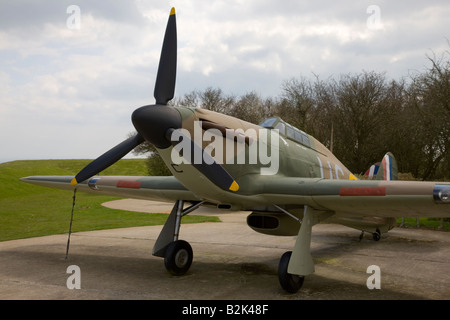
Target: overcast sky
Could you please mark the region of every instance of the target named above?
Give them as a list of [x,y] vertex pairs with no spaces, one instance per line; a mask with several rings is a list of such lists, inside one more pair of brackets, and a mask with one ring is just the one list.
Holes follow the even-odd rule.
[[263,96],[279,96],[282,82],[293,77],[309,77],[316,73],[322,79],[363,71],[385,72],[388,78],[399,79],[430,65],[425,55],[447,51],[450,37],[450,4],[449,0],[407,1],[348,0],[344,1],[318,0],[312,1],[290,0],[281,1],[257,0],[181,0],[177,1],[141,0],[0,0],[0,162],[24,159],[48,159],[95,158],[120,142],[134,129],[130,118],[133,110],[143,105],[154,103],[153,89],[164,32],[171,6],[176,7],[178,35],[178,60],[176,96],[210,87],[219,87],[227,94],[241,95],[253,91]]

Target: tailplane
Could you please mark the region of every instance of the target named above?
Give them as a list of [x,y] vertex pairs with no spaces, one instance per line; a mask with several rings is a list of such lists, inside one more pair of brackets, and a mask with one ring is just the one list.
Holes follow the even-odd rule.
[[381,162],[378,162],[374,164],[365,172],[365,176],[368,180],[372,180],[376,179],[377,173],[378,173]]

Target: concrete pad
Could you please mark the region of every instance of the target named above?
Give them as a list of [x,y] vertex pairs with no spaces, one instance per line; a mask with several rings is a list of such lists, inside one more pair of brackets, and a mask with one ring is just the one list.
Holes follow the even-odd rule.
[[[312,244],[312,254],[316,264],[315,273],[306,278],[302,289],[294,295],[285,293],[278,284],[277,269],[279,259],[285,251],[292,250],[296,237],[279,237],[257,234],[246,225],[246,213],[224,213],[202,208],[196,214],[220,214],[222,223],[182,224],[180,238],[190,242],[194,251],[194,262],[186,276],[176,277],[166,273],[163,260],[150,254],[162,226],[154,226],[72,233],[69,259],[65,260],[67,235],[59,235],[10,241],[0,243],[0,299],[203,299],[207,300],[222,299],[288,300],[299,299],[450,299],[450,234],[445,232],[411,229],[393,229],[377,243],[367,234],[360,243],[358,231],[341,226],[321,224],[313,227]],[[105,206],[148,212],[169,212],[172,206],[148,201],[120,200]],[[381,273],[381,289],[368,289],[366,283],[370,275],[366,269],[372,265],[380,266]],[[72,274],[67,272],[67,268],[73,264],[80,268],[81,289],[67,289],[67,280]]]

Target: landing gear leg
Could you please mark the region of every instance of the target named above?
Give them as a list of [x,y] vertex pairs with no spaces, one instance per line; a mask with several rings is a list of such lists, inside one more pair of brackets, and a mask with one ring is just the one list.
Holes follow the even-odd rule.
[[178,200],[175,204],[153,248],[153,255],[165,258],[164,259],[164,263],[166,268],[171,274],[179,276],[185,274],[189,269],[192,263],[193,257],[193,250],[189,243],[183,240],[179,240],[179,233],[181,222],[181,218],[199,207],[203,202],[197,203],[183,210],[184,201]]
[[307,206],[305,206],[302,220],[298,236],[292,252],[287,252],[280,258],[278,273],[279,281],[284,290],[290,293],[295,293],[302,287],[305,276],[314,272],[314,263],[310,251],[312,226],[327,218],[333,214],[333,213],[321,211],[317,211]]

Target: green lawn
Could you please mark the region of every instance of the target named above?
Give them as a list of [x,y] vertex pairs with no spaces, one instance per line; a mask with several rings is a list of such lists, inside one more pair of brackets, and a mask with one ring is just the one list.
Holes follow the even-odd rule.
[[[55,234],[67,233],[69,228],[73,192],[37,186],[21,182],[18,178],[34,175],[74,175],[92,160],[31,160],[29,161],[16,161],[0,164],[0,241],[41,236]],[[72,227],[72,232],[116,228],[164,224],[168,214],[151,214],[109,209],[102,206],[103,202],[120,199],[116,197],[100,196],[78,192]],[[103,175],[147,175],[146,159],[123,159],[101,173]],[[192,223],[210,221],[221,221],[216,217],[188,216],[183,217],[183,223]]]
[[[450,231],[450,219],[448,218],[444,218],[443,221],[442,228],[440,228],[441,226],[441,219],[439,218],[419,218],[419,224],[420,228],[423,228],[435,230]],[[404,225],[404,227],[409,228],[417,228],[417,219],[415,218],[405,218]],[[397,219],[397,225],[400,226],[402,222],[402,218],[398,218],[400,219]]]

